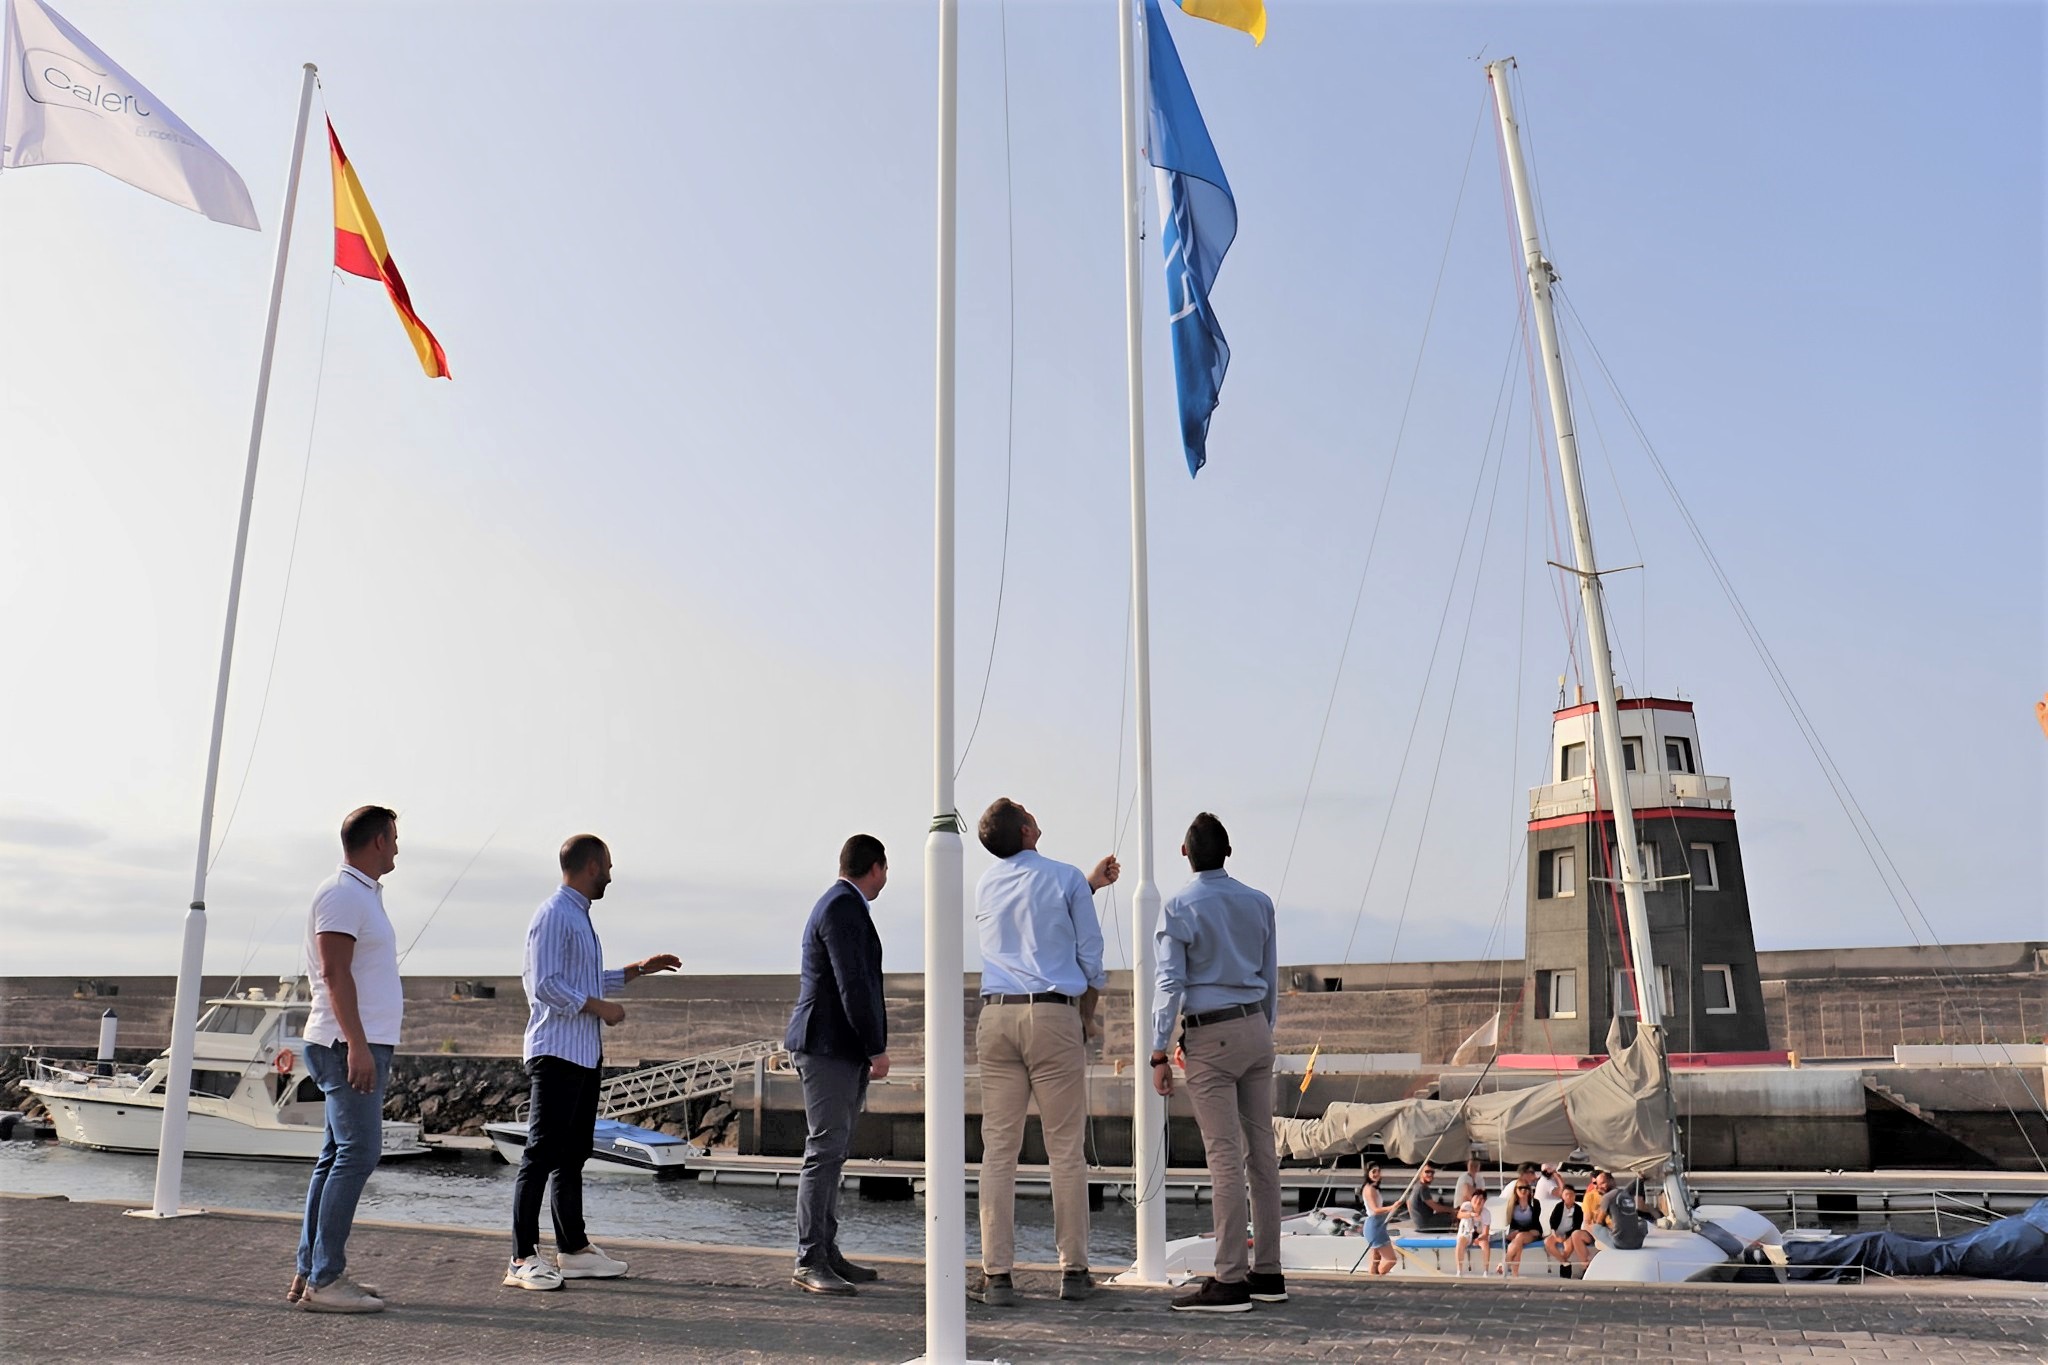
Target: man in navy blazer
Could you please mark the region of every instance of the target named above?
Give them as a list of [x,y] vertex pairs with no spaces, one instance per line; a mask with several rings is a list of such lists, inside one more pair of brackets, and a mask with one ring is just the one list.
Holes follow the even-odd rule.
[[849,837],[839,855],[839,878],[814,905],[802,936],[800,993],[784,1038],[803,1085],[808,1131],[798,1190],[798,1257],[792,1283],[812,1293],[855,1295],[856,1284],[878,1280],[878,1271],[847,1262],[837,1245],[840,1176],[869,1080],[888,1075],[887,1020],[883,996],[882,947],[869,908],[887,882],[887,862],[883,844],[871,835]]

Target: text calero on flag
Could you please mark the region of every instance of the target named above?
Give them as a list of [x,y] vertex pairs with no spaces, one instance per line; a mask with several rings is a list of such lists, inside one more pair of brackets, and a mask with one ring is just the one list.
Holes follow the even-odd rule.
[[1230,351],[1210,305],[1209,293],[1238,226],[1233,196],[1156,0],[1146,0],[1149,80],[1149,159],[1158,172],[1165,209],[1162,238],[1165,260],[1171,336],[1183,446],[1191,476],[1205,465],[1208,428],[1229,363]]
[[255,230],[260,227],[246,186],[232,166],[163,102],[42,0],[7,0],[5,46],[9,69],[0,75],[0,101],[5,107],[4,124],[0,124],[0,165],[10,169],[56,164],[91,166],[130,185],[224,223]]

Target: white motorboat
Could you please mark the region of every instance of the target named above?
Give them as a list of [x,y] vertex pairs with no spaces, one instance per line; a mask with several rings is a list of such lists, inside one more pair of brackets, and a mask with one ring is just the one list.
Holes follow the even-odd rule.
[[[686,1139],[605,1117],[596,1122],[592,1154],[585,1168],[586,1174],[649,1175],[668,1179],[684,1174],[689,1161],[704,1155],[704,1150]],[[528,1137],[528,1124],[523,1121],[497,1121],[485,1123],[484,1129],[502,1158],[515,1165],[521,1162]]]
[[[185,1151],[193,1156],[316,1161],[325,1140],[324,1100],[305,1064],[304,1029],[310,1004],[300,978],[285,978],[273,993],[251,987],[239,995],[211,1000],[196,1028]],[[101,1073],[93,1061],[32,1058],[25,1088],[43,1102],[61,1141],[93,1149],[153,1153],[159,1151],[169,1062],[168,1051],[139,1071]],[[388,1121],[383,1124],[383,1155],[388,1160],[427,1153],[418,1124]]]

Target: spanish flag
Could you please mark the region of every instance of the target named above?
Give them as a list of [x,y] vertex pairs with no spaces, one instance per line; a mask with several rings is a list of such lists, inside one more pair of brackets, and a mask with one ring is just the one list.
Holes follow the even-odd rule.
[[1266,17],[1263,0],[1177,0],[1181,9],[1189,15],[1244,31],[1252,37],[1256,45],[1262,45],[1266,30]]
[[415,312],[406,286],[390,254],[376,216],[369,203],[359,179],[328,121],[335,222],[335,266],[344,272],[383,282],[428,377],[449,378],[450,374],[443,349]]

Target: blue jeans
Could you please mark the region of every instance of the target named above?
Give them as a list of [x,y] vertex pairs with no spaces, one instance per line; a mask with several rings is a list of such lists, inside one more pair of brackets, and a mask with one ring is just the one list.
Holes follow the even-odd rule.
[[395,1048],[387,1044],[369,1045],[376,1064],[376,1086],[370,1094],[356,1091],[347,1083],[347,1042],[339,1041],[332,1047],[308,1042],[305,1065],[325,1096],[326,1139],[310,1180],[296,1262],[297,1273],[316,1286],[326,1286],[342,1276],[346,1265],[345,1249],[362,1189],[381,1158],[383,1101]]
[[841,1173],[850,1147],[855,1119],[865,1099],[870,1063],[820,1054],[796,1053],[793,1059],[802,1084],[807,1117],[808,1132],[798,1185],[797,1205],[798,1265],[808,1267],[827,1266],[838,1254],[838,1215]]

